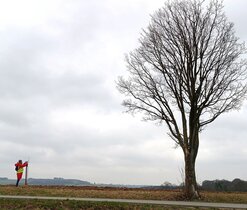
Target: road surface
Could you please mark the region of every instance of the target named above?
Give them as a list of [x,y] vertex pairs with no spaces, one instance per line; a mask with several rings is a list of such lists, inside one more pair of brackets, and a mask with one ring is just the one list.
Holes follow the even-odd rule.
[[0,198],[17,199],[34,199],[55,200],[72,200],[83,201],[104,202],[112,202],[127,203],[146,204],[167,205],[172,206],[201,207],[222,208],[243,209],[247,209],[247,204],[243,204],[223,203],[218,203],[198,202],[177,201],[172,201],[152,200],[142,200],[122,199],[118,199],[98,198],[87,198],[67,197],[56,197],[36,196],[20,196],[4,195],[0,195]]

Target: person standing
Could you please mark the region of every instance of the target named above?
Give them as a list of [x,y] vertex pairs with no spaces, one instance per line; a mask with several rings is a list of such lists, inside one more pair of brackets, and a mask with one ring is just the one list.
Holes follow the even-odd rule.
[[28,166],[28,162],[27,161],[24,163],[22,163],[22,160],[19,160],[15,165],[16,168],[15,169],[17,172],[17,179],[16,186],[17,188],[22,177],[24,169],[23,168]]

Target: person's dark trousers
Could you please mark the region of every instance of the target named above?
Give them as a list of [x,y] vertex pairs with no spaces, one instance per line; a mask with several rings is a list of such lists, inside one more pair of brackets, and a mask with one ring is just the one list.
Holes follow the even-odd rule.
[[18,187],[20,179],[17,179],[16,186],[17,187]]

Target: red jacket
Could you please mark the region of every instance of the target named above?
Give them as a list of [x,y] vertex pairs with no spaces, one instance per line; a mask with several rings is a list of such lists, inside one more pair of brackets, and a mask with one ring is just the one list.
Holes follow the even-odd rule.
[[18,167],[17,173],[23,173],[23,168],[27,166],[28,166],[28,162],[26,162],[22,164],[18,162],[14,165]]

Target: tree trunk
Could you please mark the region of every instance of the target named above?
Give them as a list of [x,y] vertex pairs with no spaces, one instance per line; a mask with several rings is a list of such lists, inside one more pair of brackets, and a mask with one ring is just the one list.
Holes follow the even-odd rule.
[[192,148],[192,151],[188,152],[186,152],[184,156],[185,158],[185,193],[184,191],[186,199],[190,200],[194,199],[198,199],[199,198],[199,194],[196,180],[195,167],[195,161],[194,152]]

